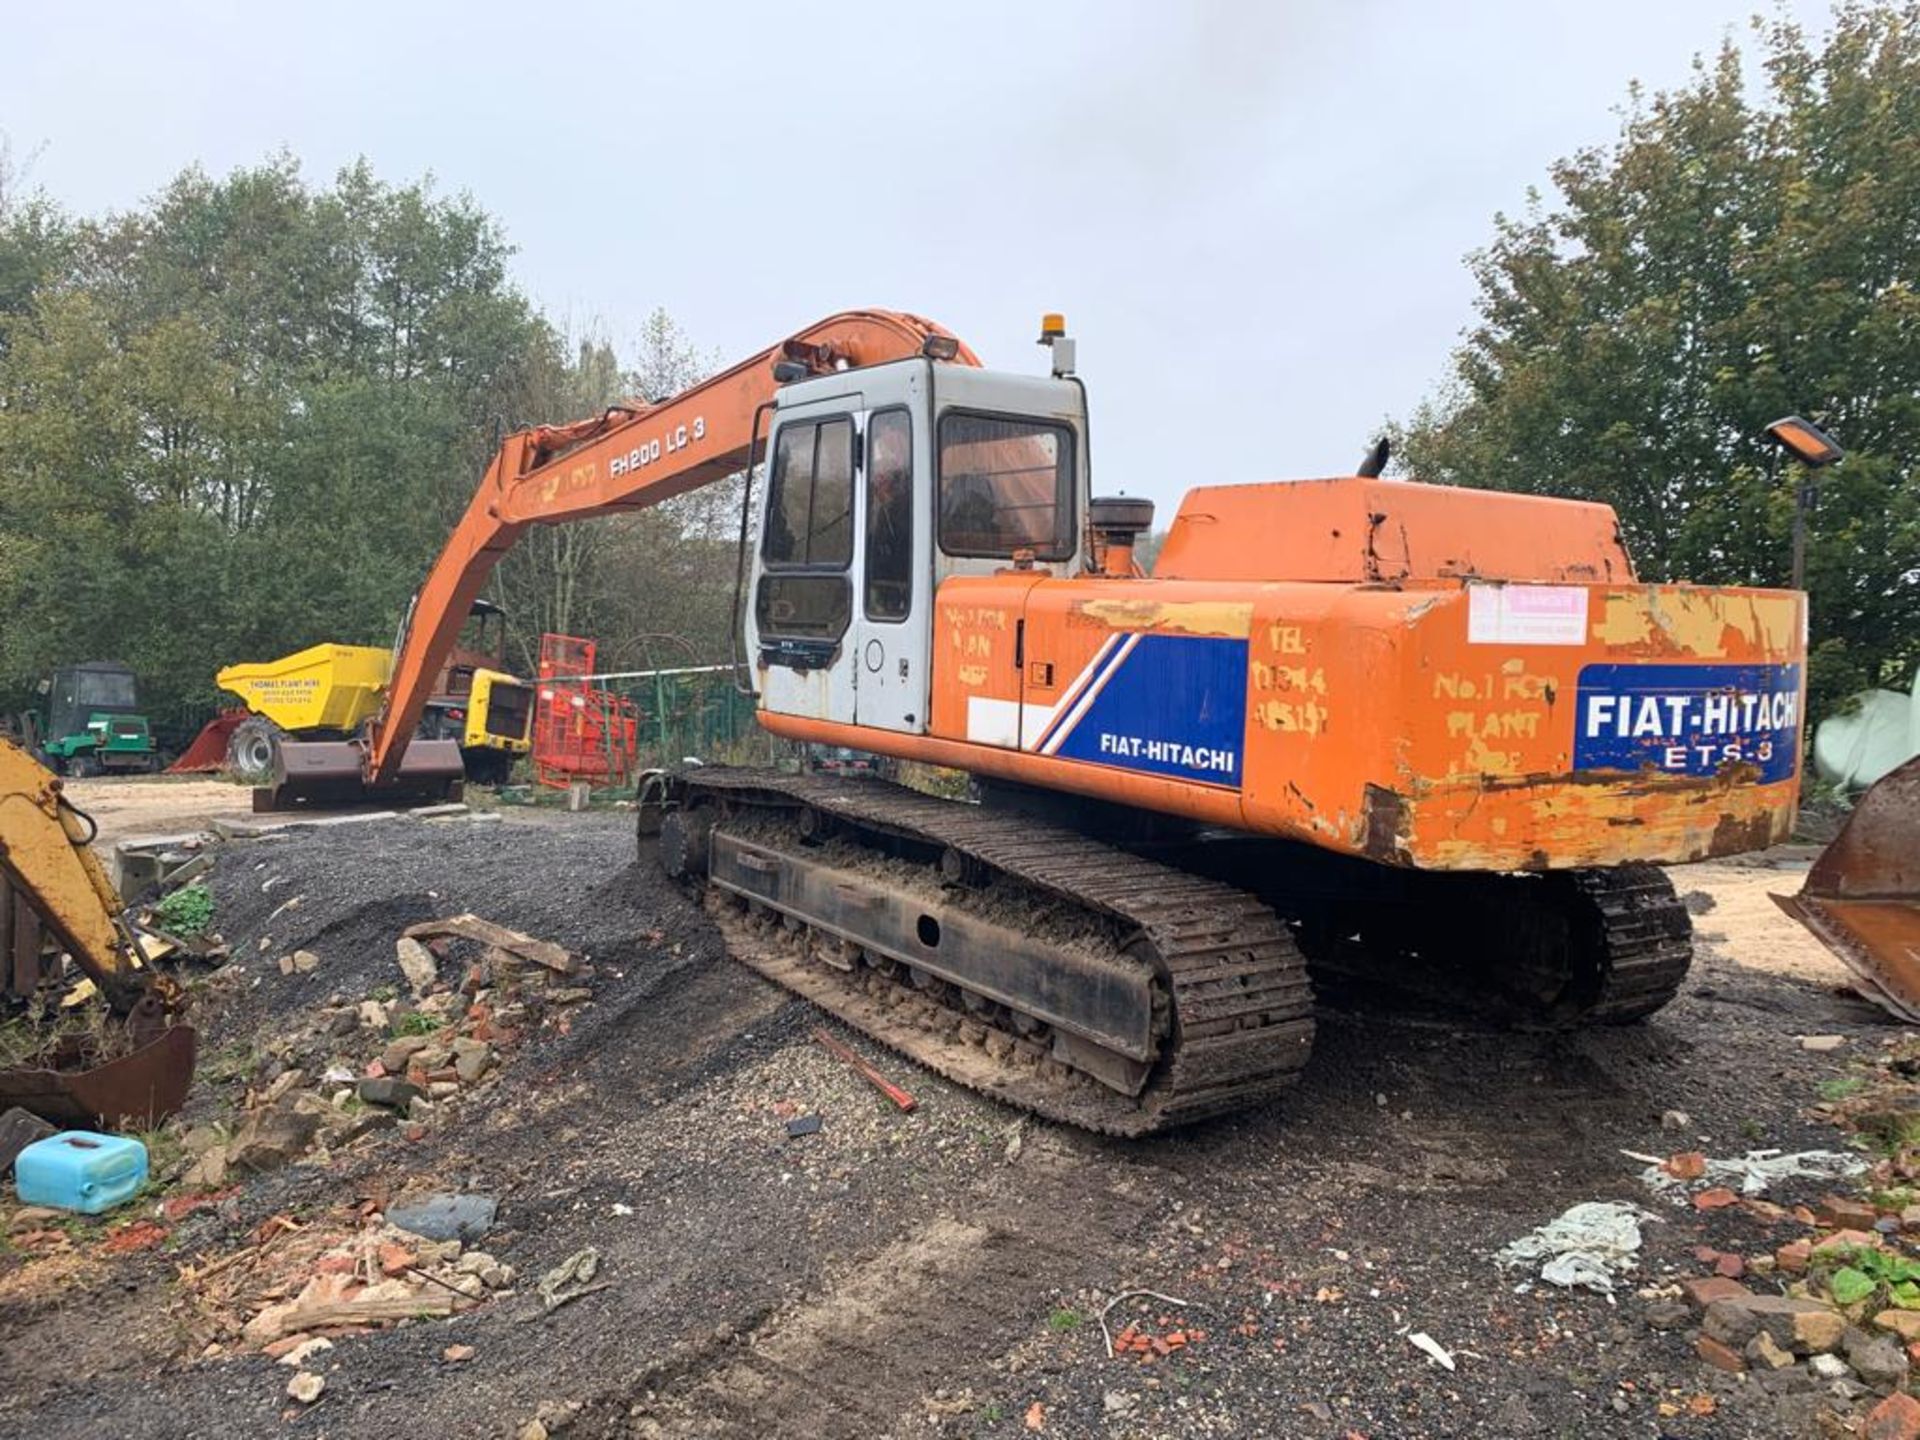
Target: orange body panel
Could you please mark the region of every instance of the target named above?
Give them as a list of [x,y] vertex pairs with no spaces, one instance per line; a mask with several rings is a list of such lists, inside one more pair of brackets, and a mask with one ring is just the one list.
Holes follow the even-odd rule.
[[1360,583],[1474,577],[1540,582],[1623,581],[1635,578],[1614,514],[1608,505],[1547,497],[1351,477],[1329,479],[1195,488],[1184,500],[1154,566],[1155,577],[1181,579],[1290,580]]
[[[1792,592],[1632,583],[1498,583],[1435,575],[1369,581],[1054,577],[1011,571],[945,581],[936,598],[932,732],[924,739],[764,715],[775,732],[929,761],[1421,868],[1498,871],[1690,860],[1784,841],[1794,822],[1804,689],[1804,597]],[[1623,569],[1606,507],[1574,507],[1565,535],[1551,527],[1553,501],[1516,506],[1533,514],[1533,574],[1572,575],[1588,562]],[[1379,513],[1371,489],[1468,518],[1486,501],[1525,499],[1354,481],[1300,487],[1316,520],[1329,515],[1327,489],[1348,486],[1362,513]],[[1469,552],[1410,525],[1402,554],[1432,570]],[[1235,522],[1251,540],[1306,532],[1270,495],[1263,527],[1245,513]],[[1224,563],[1223,540],[1185,550]],[[1474,532],[1474,565],[1488,564],[1489,542]]]

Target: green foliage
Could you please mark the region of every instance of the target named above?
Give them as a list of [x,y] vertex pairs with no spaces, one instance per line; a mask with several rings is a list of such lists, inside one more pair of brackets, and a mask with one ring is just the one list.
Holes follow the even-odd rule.
[[159,927],[171,934],[184,938],[191,938],[205,933],[213,917],[214,903],[207,885],[197,882],[182,887],[168,895],[154,907],[153,916]]
[[1062,1307],[1052,1311],[1048,1318],[1049,1328],[1058,1333],[1067,1333],[1077,1330],[1084,1322],[1084,1316],[1074,1309]]
[[1824,1254],[1821,1259],[1836,1266],[1828,1278],[1829,1291],[1837,1304],[1850,1305],[1884,1293],[1887,1301],[1898,1308],[1920,1310],[1920,1261],[1895,1252],[1866,1246],[1846,1246]]
[[1834,1300],[1843,1305],[1853,1304],[1873,1294],[1877,1287],[1875,1280],[1864,1272],[1856,1268],[1846,1267],[1835,1272],[1830,1279],[1830,1291]]
[[213,671],[232,661],[268,658],[320,640],[383,643],[459,511],[528,372],[553,362],[555,336],[507,280],[508,247],[494,222],[469,199],[437,196],[428,185],[386,186],[363,161],[315,189],[286,156],[218,180],[188,169],[145,208],[97,221],[73,221],[8,181],[0,154],[0,614],[0,711],[30,706],[35,683],[59,663],[122,657],[136,668],[151,714],[176,726],[214,701]]
[[1850,1097],[1864,1088],[1866,1081],[1858,1076],[1841,1076],[1821,1081],[1818,1087],[1818,1094],[1823,1101],[1834,1102]]
[[396,1037],[419,1036],[431,1035],[444,1027],[447,1021],[442,1017],[422,1012],[415,1011],[406,1013],[393,1021],[391,1031]]
[[[507,428],[585,416],[634,393],[660,399],[717,368],[661,311],[636,336],[637,370],[623,370],[610,343],[563,339],[511,284],[506,267],[511,251],[495,222],[469,198],[439,196],[428,182],[389,186],[363,160],[316,188],[287,155],[218,179],[189,168],[143,208],[97,220],[73,219],[30,190],[0,135],[0,615],[0,714],[35,707],[34,685],[61,663],[113,657],[133,665],[162,738],[179,744],[218,702],[213,673],[227,663],[269,659],[322,640],[385,645]],[[543,629],[599,638],[602,668],[635,669],[711,662],[727,657],[740,484],[736,480],[618,519],[530,531],[495,574],[492,593],[512,614],[510,665],[533,674]]]
[[1821,714],[1868,684],[1905,685],[1920,657],[1920,389],[1920,143],[1920,4],[1842,4],[1821,46],[1789,22],[1754,22],[1765,82],[1756,96],[1731,43],[1677,92],[1632,96],[1618,141],[1553,166],[1554,205],[1534,194],[1524,219],[1497,218],[1494,240],[1471,260],[1480,286],[1479,321],[1455,356],[1450,389],[1411,418],[1400,440],[1408,467],[1430,481],[1583,497],[1613,504],[1643,577],[1776,586],[1788,581],[1795,470],[1760,435],[1766,423],[1794,411],[1826,425],[1850,453],[1822,476],[1808,550],[1813,708]]

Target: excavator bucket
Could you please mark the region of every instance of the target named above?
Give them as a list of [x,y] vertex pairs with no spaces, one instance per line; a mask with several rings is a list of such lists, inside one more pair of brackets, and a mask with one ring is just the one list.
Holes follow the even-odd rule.
[[465,773],[458,742],[452,740],[415,740],[407,749],[394,784],[375,790],[363,781],[363,751],[355,742],[281,741],[275,748],[272,785],[254,790],[254,808],[257,813],[367,803],[382,805],[457,800],[462,796]]
[[1920,1024],[1920,760],[1919,756],[1885,775],[1862,795],[1845,825],[1814,863],[1798,896],[1773,896],[1782,909],[1799,920],[1850,968],[1856,990],[1905,1022]]
[[167,774],[217,773],[226,767],[228,747],[233,733],[249,713],[243,709],[226,709],[206,724],[187,748],[167,769]]
[[[68,1033],[0,1072],[0,1112],[16,1105],[54,1124],[83,1128],[152,1128],[183,1106],[194,1075],[197,1041],[193,1027],[168,1023],[164,1005],[157,996],[137,1001],[127,1016],[110,1020],[93,1033]],[[0,999],[25,999],[58,983],[61,967],[57,945],[49,945],[46,924],[26,896],[0,876]]]
[[116,1130],[154,1128],[183,1106],[195,1071],[197,1033],[191,1026],[175,1025],[161,1031],[158,1037],[116,1058],[101,1061],[72,1040],[25,1065],[0,1071],[0,1112],[16,1105],[54,1124],[70,1128]]

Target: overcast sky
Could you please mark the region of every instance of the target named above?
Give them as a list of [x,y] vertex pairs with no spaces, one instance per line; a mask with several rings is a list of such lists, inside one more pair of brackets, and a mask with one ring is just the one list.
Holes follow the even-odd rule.
[[[1166,519],[1192,484],[1349,472],[1380,425],[1434,391],[1473,306],[1464,258],[1562,154],[1611,138],[1631,79],[1657,87],[1685,81],[1692,55],[1745,31],[1753,0],[1614,0],[1609,4],[1255,3],[693,4],[605,3],[172,4],[11,6],[0,121],[18,156],[39,149],[29,178],[76,212],[137,205],[189,162],[219,173],[287,147],[317,183],[360,154],[396,183],[431,172],[445,189],[469,191],[507,227],[521,284],[556,319],[630,345],[641,317],[663,305],[696,341],[732,359],[828,312],[865,305],[910,309],[945,322],[999,368],[1039,369],[1034,339],[1042,310],[1066,312],[1092,396],[1096,490],[1152,495]],[[1818,26],[1823,6],[1788,7]]]

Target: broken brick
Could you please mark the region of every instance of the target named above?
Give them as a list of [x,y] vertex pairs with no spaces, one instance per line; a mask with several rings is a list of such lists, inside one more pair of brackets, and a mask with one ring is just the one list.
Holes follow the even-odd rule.
[[1776,1262],[1780,1270],[1796,1274],[1805,1273],[1810,1263],[1812,1245],[1808,1240],[1802,1239],[1783,1245],[1776,1250],[1775,1255]]
[[1747,1367],[1741,1355],[1727,1346],[1707,1336],[1701,1336],[1695,1343],[1696,1355],[1707,1364],[1730,1373],[1743,1373]]
[[1877,1208],[1866,1202],[1828,1194],[1819,1201],[1817,1214],[1823,1224],[1843,1229],[1872,1230],[1878,1217]]
[[165,1239],[169,1232],[165,1227],[149,1220],[137,1220],[110,1234],[99,1248],[104,1253],[118,1255],[151,1248]]
[[1725,1187],[1714,1187],[1697,1193],[1693,1198],[1695,1208],[1703,1211],[1720,1209],[1737,1203],[1738,1197],[1732,1190]]
[[1702,1178],[1706,1174],[1707,1158],[1702,1152],[1685,1152],[1672,1155],[1660,1166],[1668,1175],[1683,1181]]
[[1690,1304],[1695,1308],[1703,1311],[1714,1302],[1722,1299],[1751,1297],[1753,1292],[1733,1279],[1719,1276],[1689,1278],[1680,1282],[1682,1290]]
[[1744,1258],[1737,1254],[1723,1253],[1717,1257],[1714,1265],[1715,1275],[1737,1280],[1743,1276],[1746,1268]]
[[1884,1399],[1868,1414],[1861,1432],[1865,1440],[1920,1440],[1920,1402],[1903,1392],[1895,1392]]
[[417,1256],[405,1246],[395,1243],[390,1242],[379,1245],[379,1258],[382,1272],[389,1276],[397,1276],[406,1272],[417,1264]]

